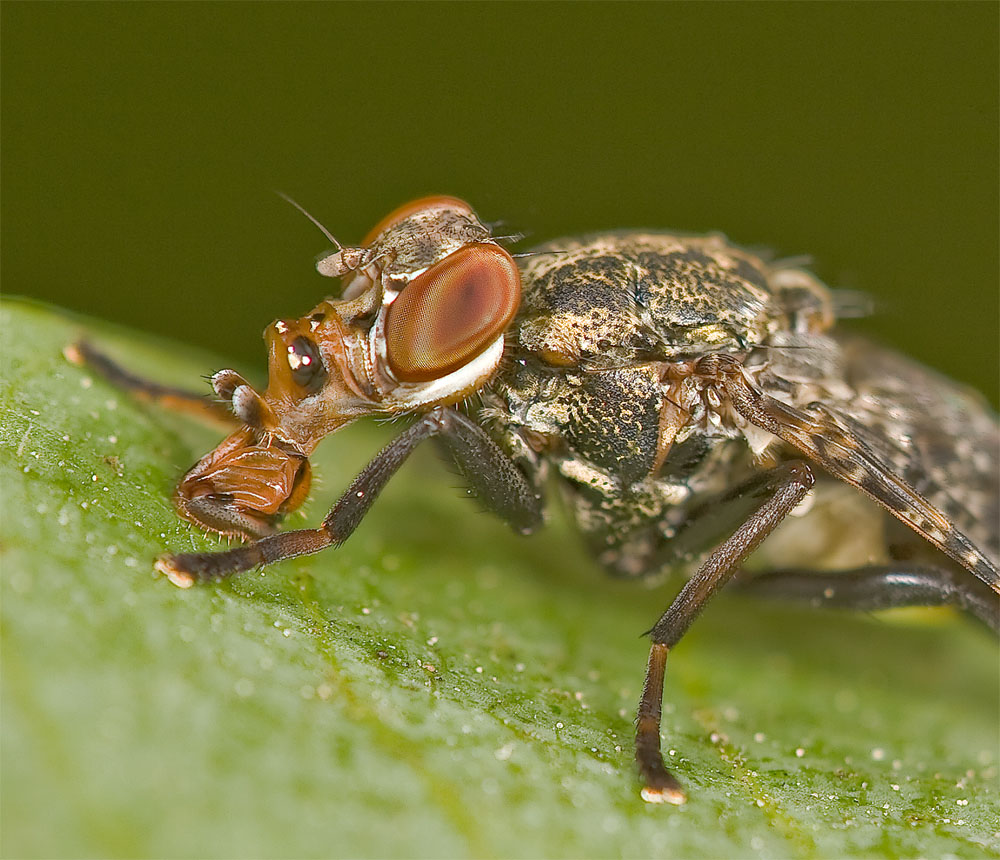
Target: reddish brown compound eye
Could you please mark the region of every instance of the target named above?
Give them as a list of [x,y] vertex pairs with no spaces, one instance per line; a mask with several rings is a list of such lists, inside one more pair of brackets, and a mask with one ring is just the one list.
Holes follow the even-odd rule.
[[440,378],[458,369],[476,357],[501,335],[517,311],[520,300],[520,276],[514,260],[500,247],[490,244],[471,244],[450,255],[411,281],[389,307],[385,327],[386,351],[389,367],[401,382],[424,382]]
[[451,209],[466,213],[471,216],[475,217],[472,209],[468,203],[457,198],[445,195],[434,195],[412,201],[399,207],[383,218],[365,237],[362,242],[362,246],[367,248],[383,233],[396,224],[424,210],[445,209]]

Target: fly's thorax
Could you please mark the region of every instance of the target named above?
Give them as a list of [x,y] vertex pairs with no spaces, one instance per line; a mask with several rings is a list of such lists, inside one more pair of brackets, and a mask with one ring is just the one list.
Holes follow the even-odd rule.
[[[741,439],[741,430],[733,422],[724,420],[722,404],[716,401],[714,408],[693,371],[693,363],[642,362],[620,367],[590,369],[553,368],[534,358],[521,358],[507,363],[490,388],[488,416],[508,450],[523,449],[533,451],[535,460],[546,460],[570,482],[589,485],[593,490],[609,496],[634,495],[650,480],[659,479],[681,486],[713,447]],[[677,489],[660,489],[673,499],[677,502]]]
[[672,361],[638,361],[614,367],[595,365],[557,368],[527,353],[508,361],[492,385],[495,399],[504,405],[493,410],[504,433],[552,461],[563,476],[574,482],[585,480],[609,494],[627,495],[648,480],[664,481],[664,491],[675,500],[681,486],[696,494],[720,491],[756,468],[769,468],[794,453],[783,440],[743,418],[719,383],[713,365],[722,362],[744,375],[757,390],[798,409],[816,401],[835,404],[849,401],[856,393],[846,379],[839,343],[826,335],[781,333],[773,338],[776,347],[764,346],[746,353],[713,353],[701,358]]
[[516,333],[519,347],[553,366],[572,367],[582,364],[614,364],[639,358],[668,360],[722,351],[742,351],[761,344],[778,331],[815,332],[829,327],[833,321],[833,304],[828,290],[806,270],[768,263],[761,257],[733,245],[720,236],[689,237],[652,233],[615,233],[580,239],[555,240],[538,249],[523,266],[525,295]]
[[655,468],[659,450],[662,394],[657,368],[650,364],[589,372],[555,371],[536,362],[525,362],[518,373],[502,375],[498,387],[508,406],[508,426],[542,454],[561,463],[571,459],[587,463],[619,485],[629,485],[641,480]]
[[508,338],[508,358],[494,386],[505,406],[505,432],[559,463],[559,469],[576,480],[585,474],[623,494],[652,477],[683,485],[710,449],[722,446],[748,450],[750,459],[776,461],[783,447],[773,435],[747,424],[699,369],[699,360],[716,354],[733,357],[753,380],[790,404],[799,405],[831,395],[846,396],[838,347],[824,332],[834,322],[830,292],[807,271],[769,262],[716,236],[693,237],[648,233],[625,233],[551,242],[523,264],[524,301]]

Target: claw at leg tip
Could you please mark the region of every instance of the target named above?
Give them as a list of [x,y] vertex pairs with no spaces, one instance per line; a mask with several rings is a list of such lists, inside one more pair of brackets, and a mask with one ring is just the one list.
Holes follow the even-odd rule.
[[653,804],[663,804],[682,805],[686,803],[687,797],[685,793],[678,788],[654,788],[646,785],[641,791],[641,796],[644,801]]
[[187,572],[177,569],[172,562],[170,556],[165,556],[158,559],[155,563],[154,568],[168,578],[171,583],[180,588],[190,588],[194,583],[194,578]]
[[79,366],[84,364],[84,359],[77,343],[73,343],[65,346],[62,351],[64,358],[71,363]]

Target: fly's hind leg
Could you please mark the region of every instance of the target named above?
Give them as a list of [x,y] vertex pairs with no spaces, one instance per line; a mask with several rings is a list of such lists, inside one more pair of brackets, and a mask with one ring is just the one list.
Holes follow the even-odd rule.
[[[240,423],[227,404],[211,397],[158,383],[136,375],[84,339],[64,347],[63,354],[71,363],[89,368],[113,385],[128,392],[138,400],[160,404],[167,408],[233,426]],[[230,377],[239,378],[233,371],[222,371],[213,378],[224,376],[228,385]]]
[[844,571],[824,572],[790,569],[740,577],[733,586],[749,596],[771,597],[807,603],[815,607],[849,609],[859,611],[876,611],[900,607],[920,607],[951,606],[966,612],[1000,634],[1000,598],[987,586],[964,571],[899,561],[888,565],[864,567]]

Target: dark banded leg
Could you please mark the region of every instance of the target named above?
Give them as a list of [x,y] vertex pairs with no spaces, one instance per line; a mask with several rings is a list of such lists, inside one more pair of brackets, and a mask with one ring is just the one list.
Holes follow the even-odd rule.
[[660,750],[660,723],[666,661],[670,650],[681,638],[711,598],[737,571],[744,560],[807,494],[815,480],[808,464],[795,461],[780,465],[739,488],[740,495],[760,499],[759,504],[736,531],[716,548],[697,572],[691,577],[666,611],[649,632],[652,642],[644,687],[638,710],[636,736],[636,758],[643,787],[641,797],[650,802],[681,804],[687,799],[680,784],[665,767]]
[[498,516],[520,534],[530,534],[543,524],[542,499],[522,472],[507,454],[503,452],[483,429],[463,414],[452,410],[442,410],[444,417],[440,440],[475,496],[493,513]]
[[951,606],[966,612],[1000,634],[1000,598],[987,586],[963,570],[953,570],[904,562],[896,562],[887,566],[872,566],[843,571],[821,572],[802,570],[781,570],[742,577],[733,585],[747,595],[799,601],[817,607],[872,611],[901,607]]
[[463,415],[451,409],[438,408],[419,419],[380,451],[357,477],[329,512],[320,528],[278,533],[227,551],[164,555],[155,566],[179,587],[188,587],[197,582],[217,580],[239,572],[342,544],[357,527],[391,477],[420,443],[429,437],[440,436],[464,475],[469,477],[473,489],[488,507],[521,532],[529,531],[541,523],[541,501],[519,469],[483,430]]
[[229,405],[211,397],[158,383],[135,375],[85,340],[64,347],[63,354],[72,363],[90,368],[113,385],[127,391],[138,400],[157,403],[167,408],[195,415],[232,426],[241,423],[233,414]]

